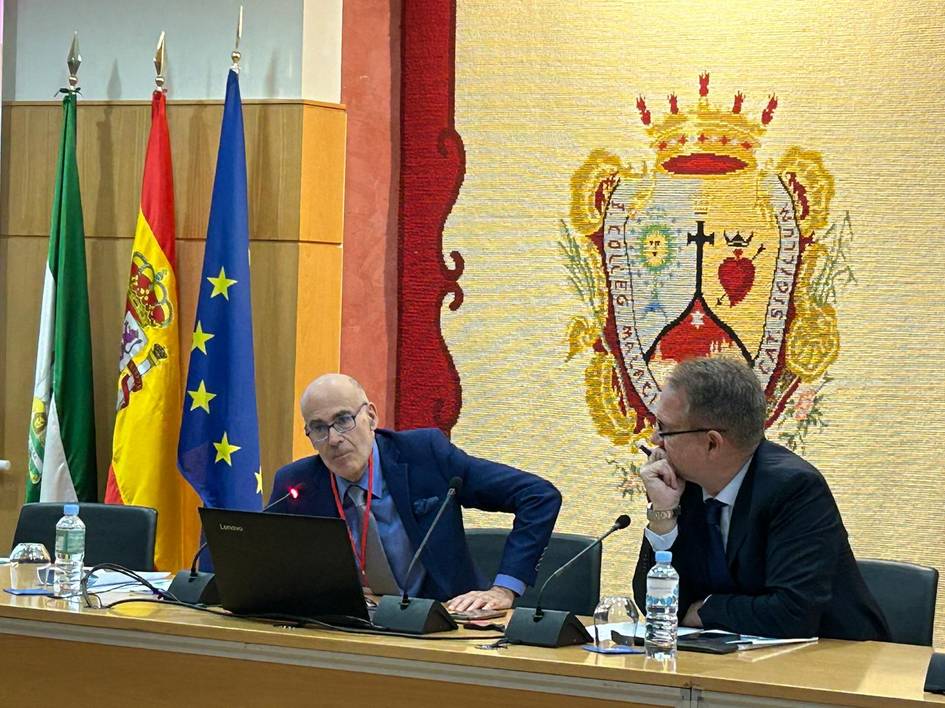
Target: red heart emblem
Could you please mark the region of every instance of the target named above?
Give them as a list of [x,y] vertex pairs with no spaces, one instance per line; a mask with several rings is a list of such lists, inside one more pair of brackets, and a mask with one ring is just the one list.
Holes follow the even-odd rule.
[[755,274],[755,267],[753,261],[742,257],[742,249],[734,249],[734,257],[727,257],[720,265],[718,269],[719,280],[729,300],[730,306],[734,306],[743,300],[753,286]]

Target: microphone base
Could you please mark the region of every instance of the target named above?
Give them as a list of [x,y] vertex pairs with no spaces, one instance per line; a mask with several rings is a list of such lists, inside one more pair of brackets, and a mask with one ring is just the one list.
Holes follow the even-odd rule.
[[506,628],[505,637],[509,642],[513,643],[552,648],[589,643],[593,641],[586,629],[573,613],[565,611],[543,610],[541,617],[536,617],[536,608],[516,608]]
[[373,619],[374,623],[390,631],[412,634],[426,634],[457,629],[458,625],[452,618],[443,604],[436,600],[411,598],[406,605],[402,605],[402,598],[398,596],[386,595],[380,599]]
[[945,654],[939,653],[933,653],[930,660],[925,681],[924,691],[931,693],[945,694]]
[[215,579],[215,574],[207,572],[199,572],[194,575],[188,570],[182,570],[177,573],[167,591],[181,602],[188,604],[220,605],[220,598]]

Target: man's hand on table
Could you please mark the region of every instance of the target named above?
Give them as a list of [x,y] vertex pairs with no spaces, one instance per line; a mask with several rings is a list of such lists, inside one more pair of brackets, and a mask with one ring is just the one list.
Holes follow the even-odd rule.
[[510,589],[494,585],[491,589],[482,591],[471,591],[453,598],[447,604],[447,608],[452,612],[461,612],[478,609],[497,610],[503,610],[510,609],[515,599],[515,595]]

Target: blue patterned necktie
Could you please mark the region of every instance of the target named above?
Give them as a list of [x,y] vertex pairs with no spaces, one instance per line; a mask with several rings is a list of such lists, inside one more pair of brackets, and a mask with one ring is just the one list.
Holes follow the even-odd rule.
[[704,501],[704,507],[708,533],[708,551],[707,560],[709,593],[726,593],[734,590],[734,585],[728,567],[720,524],[722,509],[728,505],[713,498]]

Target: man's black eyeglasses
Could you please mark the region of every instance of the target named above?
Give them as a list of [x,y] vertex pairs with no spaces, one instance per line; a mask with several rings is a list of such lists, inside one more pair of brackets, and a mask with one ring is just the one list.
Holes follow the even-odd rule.
[[319,423],[313,424],[306,424],[304,429],[306,435],[310,437],[313,442],[323,442],[328,439],[331,429],[334,429],[336,433],[341,434],[348,432],[354,428],[356,424],[356,419],[362,409],[369,404],[364,401],[353,414],[343,413],[336,417],[334,421],[330,424]]
[[657,428],[655,432],[659,438],[666,438],[679,435],[691,433],[716,431],[717,432],[725,432],[727,429],[717,428],[705,428],[689,429],[677,431],[662,431]]

